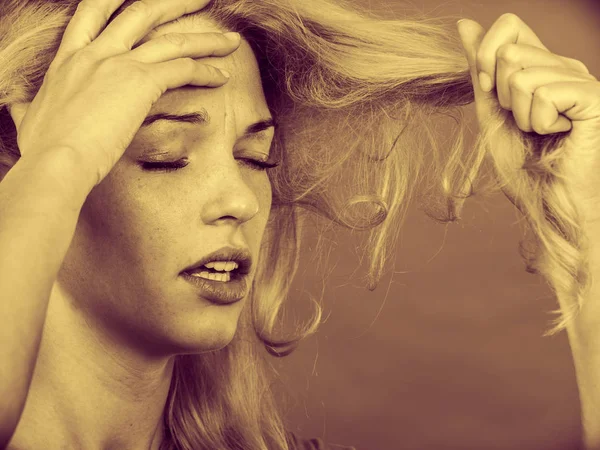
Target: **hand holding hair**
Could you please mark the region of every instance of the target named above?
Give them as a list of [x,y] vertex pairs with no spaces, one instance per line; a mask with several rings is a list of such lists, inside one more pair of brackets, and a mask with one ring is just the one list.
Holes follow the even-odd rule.
[[518,16],[509,13],[501,16],[487,32],[475,21],[468,19],[459,21],[458,28],[470,66],[475,93],[477,113],[480,122],[488,120],[499,107],[512,112],[517,125],[523,132],[544,135],[569,132],[562,145],[566,154],[562,168],[564,180],[585,220],[600,231],[600,83],[581,61],[551,53],[530,28]]
[[[523,132],[544,135],[558,134],[562,141],[552,154],[543,150],[540,159],[528,167],[541,172],[530,192],[526,192],[528,185],[519,174],[527,167],[520,155],[514,155],[513,177],[509,168],[503,172],[506,178],[516,180],[511,193],[505,192],[514,203],[520,201],[520,192],[524,194],[534,227],[545,247],[544,273],[559,294],[558,299],[564,318],[560,325],[567,329],[578,383],[585,446],[587,450],[600,449],[600,389],[597,382],[600,371],[600,348],[597,343],[600,330],[600,289],[587,278],[580,277],[582,273],[600,277],[600,84],[581,61],[551,53],[528,26],[515,14],[503,14],[487,32],[473,20],[459,20],[458,28],[468,60],[474,89],[477,114],[482,130],[498,128],[493,151],[502,152],[511,150],[510,139],[499,114],[500,109],[511,111],[516,124]],[[540,201],[548,218],[537,217],[534,203]],[[542,193],[542,199],[532,199],[531,192]]]

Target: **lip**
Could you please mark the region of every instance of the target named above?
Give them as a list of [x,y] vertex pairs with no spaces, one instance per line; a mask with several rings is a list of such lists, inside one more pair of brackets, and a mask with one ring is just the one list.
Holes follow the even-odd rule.
[[246,275],[251,272],[252,264],[252,257],[248,248],[244,247],[233,247],[229,246],[227,247],[223,247],[207,255],[192,265],[183,270],[181,274],[195,271],[205,264],[212,261],[236,261],[239,267],[235,271],[237,275]]
[[231,280],[227,282],[216,281],[193,276],[188,273],[184,272],[181,275],[185,280],[199,289],[199,296],[214,303],[222,305],[227,305],[235,303],[247,296],[249,292],[247,279],[249,275],[237,273],[231,276]]

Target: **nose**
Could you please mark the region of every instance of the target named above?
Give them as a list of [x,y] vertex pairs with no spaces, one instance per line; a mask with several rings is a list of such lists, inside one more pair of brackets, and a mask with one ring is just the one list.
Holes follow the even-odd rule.
[[234,158],[230,157],[216,168],[206,181],[208,185],[207,192],[209,197],[202,207],[202,221],[207,224],[213,224],[224,221],[233,221],[243,223],[251,219],[259,212],[260,204],[256,191],[259,187],[252,181],[253,174],[244,174],[244,170]]

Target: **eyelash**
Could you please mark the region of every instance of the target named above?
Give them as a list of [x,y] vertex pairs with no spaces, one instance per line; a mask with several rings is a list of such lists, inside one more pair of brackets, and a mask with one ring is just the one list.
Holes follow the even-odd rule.
[[[185,158],[174,162],[140,162],[142,169],[147,171],[164,172],[170,172],[178,170],[187,166],[189,164]],[[271,163],[245,158],[240,158],[251,170],[262,171],[279,166],[280,162]]]

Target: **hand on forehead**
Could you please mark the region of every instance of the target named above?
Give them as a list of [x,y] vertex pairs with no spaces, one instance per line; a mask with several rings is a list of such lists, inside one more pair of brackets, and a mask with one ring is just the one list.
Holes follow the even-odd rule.
[[[186,34],[190,33],[197,34],[206,34],[206,37],[210,37],[210,33],[225,33],[229,31],[214,21],[203,15],[196,15],[163,24],[157,27],[149,33],[136,44],[135,48],[148,41],[170,33]],[[233,70],[245,67],[249,62],[247,58],[240,58],[240,53],[244,53],[249,50],[251,54],[252,52],[250,45],[242,39],[240,47],[237,51],[225,56],[216,54],[213,56],[207,56],[197,59],[216,67],[228,70]],[[244,71],[238,71],[237,76],[241,75]],[[244,52],[238,52],[244,47]]]

